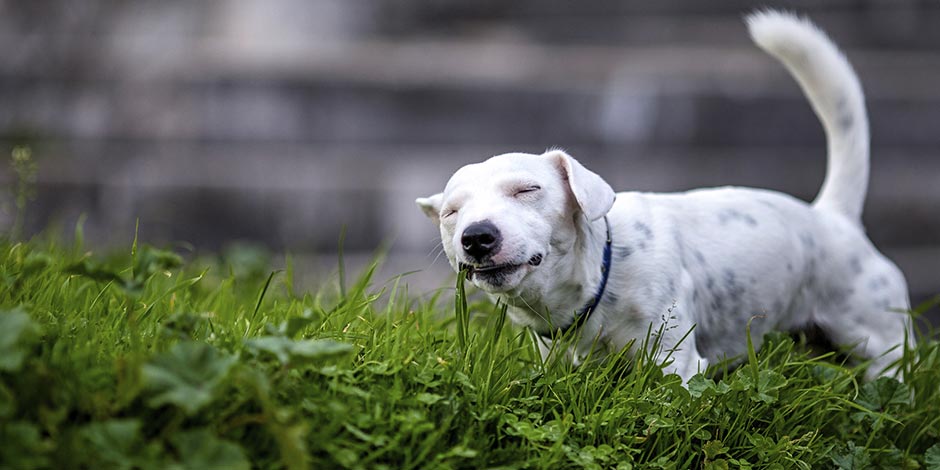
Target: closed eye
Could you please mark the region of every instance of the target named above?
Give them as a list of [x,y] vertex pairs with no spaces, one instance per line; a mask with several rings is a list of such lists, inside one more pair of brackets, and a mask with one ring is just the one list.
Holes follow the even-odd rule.
[[446,218],[451,216],[457,213],[457,209],[444,209],[446,210],[442,211],[441,218]]
[[513,195],[515,197],[525,194],[533,193],[540,190],[542,188],[537,185],[533,185],[529,186],[523,187],[516,190]]

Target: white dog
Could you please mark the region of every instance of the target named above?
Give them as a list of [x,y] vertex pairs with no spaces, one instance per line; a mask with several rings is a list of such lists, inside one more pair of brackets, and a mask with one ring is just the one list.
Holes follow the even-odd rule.
[[798,81],[823,124],[828,140],[828,176],[812,205],[774,191],[733,187],[697,190],[675,194],[624,192],[616,194],[602,178],[559,149],[540,154],[507,153],[457,170],[443,192],[415,201],[440,228],[444,251],[454,269],[466,269],[473,284],[509,305],[512,322],[532,328],[540,337],[544,355],[562,332],[578,338],[567,352],[576,363],[599,346],[616,351],[665,325],[661,343],[673,361],[666,368],[687,380],[711,361],[742,354],[746,349],[746,325],[752,317],[751,334],[756,343],[771,329],[793,330],[816,325],[836,344],[854,345],[857,356],[874,360],[867,376],[874,378],[902,355],[901,346],[909,332],[909,301],[905,280],[898,268],[875,249],[864,233],[860,218],[869,172],[869,131],[862,90],[853,70],[836,46],[810,22],[782,12],[764,11],[746,17],[750,32],[756,44],[783,62]]

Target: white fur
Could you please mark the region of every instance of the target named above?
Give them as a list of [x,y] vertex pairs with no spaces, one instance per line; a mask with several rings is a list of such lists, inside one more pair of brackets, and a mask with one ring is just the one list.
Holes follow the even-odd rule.
[[[416,202],[439,225],[445,252],[455,270],[463,263],[479,269],[505,265],[496,275],[474,275],[471,282],[511,306],[511,320],[543,334],[571,323],[576,313],[591,301],[600,283],[603,252],[607,234],[603,214],[609,218],[613,252],[609,285],[596,309],[582,326],[568,354],[576,361],[590,353],[618,350],[663,326],[661,354],[669,353],[672,361],[667,368],[687,380],[710,362],[746,352],[745,326],[752,317],[751,334],[757,346],[766,331],[817,326],[836,344],[854,345],[857,356],[874,360],[868,376],[882,372],[902,355],[899,346],[911,332],[907,315],[893,311],[909,309],[906,282],[898,268],[878,252],[866,237],[859,221],[868,175],[868,127],[861,89],[853,70],[830,40],[809,22],[787,14],[765,11],[746,18],[755,42],[785,63],[800,83],[826,130],[829,151],[827,179],[812,206],[790,196],[766,190],[730,187],[666,194],[626,192],[616,194],[603,179],[560,150],[553,150],[541,155],[510,153],[459,169],[451,178],[443,192]],[[462,235],[469,225],[488,220],[502,236],[498,249],[484,259],[473,259],[462,245]],[[543,339],[543,354],[551,349],[550,341]]]
[[869,169],[869,130],[862,89],[856,75],[843,55],[824,33],[807,20],[792,15],[770,11],[765,11],[749,15],[746,20],[751,35],[756,44],[782,62],[797,80],[824,126],[828,140],[828,160],[827,177],[814,204],[817,208],[834,210],[859,221],[867,188]]

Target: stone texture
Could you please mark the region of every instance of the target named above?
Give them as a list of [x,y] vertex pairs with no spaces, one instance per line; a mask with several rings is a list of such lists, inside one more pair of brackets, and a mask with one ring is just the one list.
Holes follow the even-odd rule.
[[[249,240],[330,260],[343,226],[347,249],[364,254],[391,240],[393,265],[405,271],[425,267],[435,258],[436,232],[413,206],[414,198],[439,190],[456,167],[510,150],[537,152],[551,146],[563,146],[606,177],[615,188],[666,191],[727,184],[770,187],[811,200],[820,185],[824,166],[824,136],[808,105],[782,67],[751,45],[739,17],[753,6],[751,1],[547,1],[267,0],[262,7],[251,1],[73,2],[0,0],[0,148],[29,144],[41,164],[38,196],[27,215],[32,230],[57,220],[66,226],[87,213],[86,233],[99,245],[127,243],[139,217],[144,238],[164,243],[187,242],[202,250],[218,249],[234,240]],[[865,220],[871,237],[900,263],[918,300],[940,291],[940,279],[931,272],[940,258],[940,188],[937,184],[940,110],[940,4],[929,1],[792,1],[787,7],[809,14],[838,41],[858,70],[869,100],[873,141],[873,173]],[[438,274],[416,280],[426,289],[442,276]],[[8,183],[12,176],[4,165],[0,178]],[[431,271],[447,272],[440,259]]]

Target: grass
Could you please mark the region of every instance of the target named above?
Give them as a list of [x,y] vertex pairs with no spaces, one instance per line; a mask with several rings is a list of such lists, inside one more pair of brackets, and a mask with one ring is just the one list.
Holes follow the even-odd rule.
[[79,235],[74,243],[0,241],[0,468],[238,469],[243,468],[625,468],[719,469],[778,468],[940,468],[940,347],[925,339],[902,362],[904,383],[888,378],[865,384],[858,368],[844,365],[837,354],[812,355],[800,337],[774,334],[737,369],[724,367],[694,378],[687,388],[643,354],[632,360],[625,353],[575,369],[563,362],[542,363],[531,335],[508,324],[500,307],[468,299],[461,283],[426,300],[410,295],[404,282],[374,285],[370,268],[348,285],[342,281],[317,293],[295,291],[291,264],[277,273],[248,252],[186,261],[175,254],[136,243],[121,256],[86,253]]

